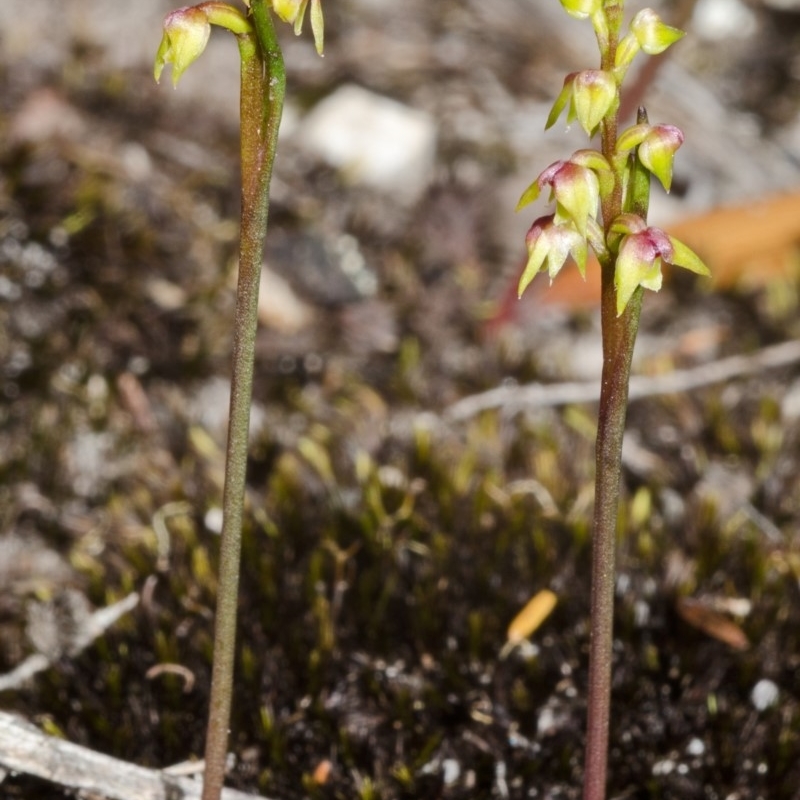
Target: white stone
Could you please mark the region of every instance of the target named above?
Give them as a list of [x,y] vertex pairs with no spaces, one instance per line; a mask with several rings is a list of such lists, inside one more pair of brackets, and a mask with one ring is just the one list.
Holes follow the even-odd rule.
[[655,763],[652,767],[652,774],[655,776],[662,776],[671,774],[675,770],[676,766],[675,762],[671,758],[666,758]]
[[313,319],[313,308],[299,298],[288,283],[280,276],[265,266],[262,270],[260,278],[260,287],[258,305],[258,319],[261,324],[274,330],[287,334],[297,333],[307,327]]
[[781,415],[784,422],[787,423],[793,422],[800,417],[800,380],[796,380],[790,386],[781,401]]
[[688,755],[698,757],[704,755],[706,749],[703,740],[697,737],[693,737],[687,745],[686,752]]
[[693,14],[693,28],[702,38],[712,41],[717,41],[733,38],[745,38],[753,34],[757,27],[757,20],[755,14],[740,0],[699,0]]
[[223,510],[217,506],[213,506],[207,510],[204,516],[204,527],[210,532],[216,534],[221,534],[223,525]]
[[555,709],[549,706],[544,706],[539,713],[537,720],[537,733],[540,737],[551,735],[559,729],[561,721]]
[[354,85],[348,85],[340,88],[323,100],[309,113],[300,126],[300,142],[313,154],[339,171],[348,183],[368,186],[393,195],[402,201],[413,202],[425,191],[433,171],[436,149],[436,124],[430,115]]
[[777,703],[779,695],[779,688],[774,682],[768,679],[762,679],[756,683],[751,692],[751,701],[754,707],[759,711],[763,711]]
[[[194,424],[199,425],[219,447],[221,453],[227,439],[228,416],[230,397],[230,381],[220,376],[212,376],[194,389],[188,410],[190,418]],[[266,424],[266,412],[262,405],[254,401],[251,406],[249,432],[250,437],[255,437],[261,432]]]
[[461,772],[461,768],[459,762],[455,759],[449,758],[443,760],[442,764],[443,780],[445,786],[451,786],[459,779]]

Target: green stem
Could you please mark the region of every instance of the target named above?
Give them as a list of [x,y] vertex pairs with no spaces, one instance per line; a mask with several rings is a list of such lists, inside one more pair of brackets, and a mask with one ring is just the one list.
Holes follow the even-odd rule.
[[224,779],[232,697],[243,514],[257,319],[258,293],[269,204],[269,190],[285,91],[285,69],[272,22],[263,0],[253,0],[252,9],[257,39],[245,34],[238,36],[241,60],[241,168],[242,176],[239,269],[232,357],[233,366],[223,506],[223,520],[211,690],[202,800],[219,800]]

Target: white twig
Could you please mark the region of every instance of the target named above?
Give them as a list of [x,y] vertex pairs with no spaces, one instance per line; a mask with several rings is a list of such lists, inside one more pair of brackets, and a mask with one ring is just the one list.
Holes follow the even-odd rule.
[[21,662],[11,671],[0,676],[0,692],[18,688],[24,684],[37,674],[49,668],[51,662],[48,658],[40,653],[36,653],[27,657]]
[[[0,712],[0,771],[32,775],[73,790],[113,800],[195,800],[201,797],[201,783],[190,778],[170,775],[158,770],[148,769],[113,758],[55,737],[47,736],[30,724],[8,713]],[[229,789],[223,789],[222,800],[252,800],[256,796]]]
[[[764,348],[750,355],[733,356],[687,369],[654,376],[637,375],[630,379],[629,401],[657,395],[680,393],[800,362],[800,341],[790,341]],[[445,418],[455,422],[467,420],[486,410],[499,409],[512,413],[528,408],[543,408],[578,403],[593,403],[599,400],[600,390],[599,381],[550,384],[535,383],[519,386],[505,386],[465,397],[445,409]]]

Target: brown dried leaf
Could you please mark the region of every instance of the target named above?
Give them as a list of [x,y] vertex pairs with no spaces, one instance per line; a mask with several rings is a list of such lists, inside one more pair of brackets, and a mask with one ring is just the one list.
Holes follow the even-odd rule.
[[676,610],[683,620],[693,627],[737,650],[745,650],[750,647],[750,643],[744,631],[734,622],[704,601],[686,597],[676,600]]

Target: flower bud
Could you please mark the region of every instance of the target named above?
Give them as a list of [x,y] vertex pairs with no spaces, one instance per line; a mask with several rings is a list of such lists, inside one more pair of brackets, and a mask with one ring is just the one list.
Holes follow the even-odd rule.
[[614,76],[609,72],[598,70],[587,70],[567,75],[562,89],[555,101],[546,122],[545,129],[551,128],[568,104],[567,123],[577,118],[581,125],[590,137],[593,134],[600,122],[609,112],[613,111],[618,103],[618,88]]
[[638,148],[637,153],[638,158],[645,168],[657,177],[666,191],[670,191],[673,167],[674,155],[678,148],[683,144],[684,138],[683,132],[675,126],[667,124],[650,125],[646,124],[637,124],[626,129],[620,134],[617,144],[617,153],[623,153],[634,148]]
[[578,19],[585,19],[593,15],[602,10],[603,4],[602,0],[559,0],[567,13],[571,16]]
[[211,27],[207,17],[203,10],[197,7],[186,7],[172,11],[164,19],[162,39],[157,52],[154,68],[154,78],[158,82],[166,64],[172,64],[172,84],[177,85],[178,80],[191,63],[198,58],[205,48],[210,36]]
[[630,65],[635,57],[642,48],[637,38],[633,33],[630,32],[622,38],[617,47],[615,54],[615,70],[618,80],[621,80]]
[[195,6],[180,8],[168,14],[164,19],[162,39],[156,55],[154,67],[154,77],[158,82],[165,66],[171,63],[173,84],[176,85],[183,72],[199,57],[205,48],[209,38],[212,24],[226,28],[236,34],[243,34],[252,32],[251,23],[239,9],[219,0],[211,0]]
[[701,275],[710,275],[708,268],[697,255],[683,243],[658,228],[650,227],[638,216],[631,214],[624,214],[617,218],[612,226],[612,231],[625,234],[621,241],[615,267],[615,285],[617,296],[617,316],[622,314],[638,286],[656,291],[660,290],[662,283],[662,262],[682,267]]
[[602,120],[607,114],[614,110],[618,102],[618,89],[616,81],[611,73],[599,70],[586,70],[577,74],[572,84],[574,115],[588,135],[592,136]]
[[548,186],[551,190],[550,200],[555,199],[557,206],[556,217],[573,222],[580,234],[586,237],[588,220],[596,216],[600,196],[601,184],[598,174],[610,175],[610,168],[605,158],[599,152],[592,150],[580,150],[575,152],[569,161],[560,160],[547,167],[525,191],[518,202],[517,210],[536,200],[541,192]]
[[526,243],[528,251],[528,261],[518,284],[518,293],[519,297],[542,268],[546,267],[551,280],[556,276],[571,254],[584,278],[588,251],[586,238],[579,233],[571,223],[556,223],[554,214],[538,218],[530,228],[526,237]]
[[624,237],[621,243],[616,263],[615,274],[615,285],[617,296],[617,316],[622,314],[635,291],[640,285],[657,292],[661,287],[662,283],[661,263],[662,259],[672,255],[672,248],[668,238],[662,231],[648,228],[638,233],[633,233]]
[[684,139],[683,132],[675,126],[666,124],[652,126],[650,131],[638,146],[637,155],[642,164],[660,181],[666,192],[670,192],[673,170],[674,154],[683,143]]
[[643,51],[649,55],[653,55],[661,53],[684,36],[685,32],[667,25],[663,23],[658,15],[652,9],[646,8],[637,13],[630,25],[630,30],[636,38]]

